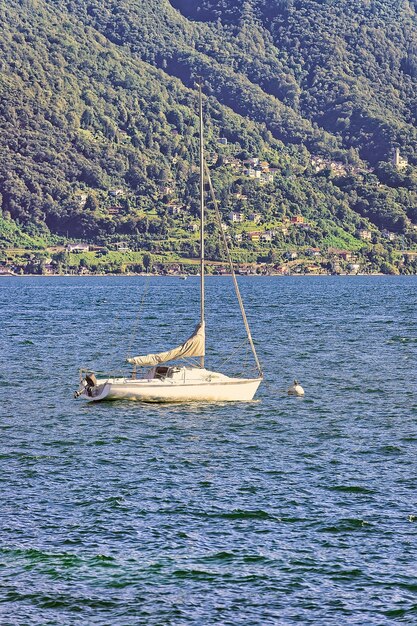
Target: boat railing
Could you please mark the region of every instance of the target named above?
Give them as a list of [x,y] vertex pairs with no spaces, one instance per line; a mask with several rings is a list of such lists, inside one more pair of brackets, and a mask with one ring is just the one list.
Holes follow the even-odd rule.
[[120,369],[108,372],[109,371],[103,372],[104,371],[93,370],[90,368],[80,368],[79,371],[80,383],[84,379],[86,375],[90,374],[94,374],[98,378],[109,380],[115,378],[123,378],[127,379],[131,376],[126,376],[126,372]]

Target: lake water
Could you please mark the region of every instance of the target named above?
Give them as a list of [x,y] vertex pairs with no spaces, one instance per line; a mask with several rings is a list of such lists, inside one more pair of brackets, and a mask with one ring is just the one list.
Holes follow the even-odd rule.
[[[413,277],[371,277],[241,278],[240,283],[266,377],[255,402],[246,404],[157,406],[132,403],[87,404],[73,399],[80,365],[111,372],[123,367],[126,355],[167,348],[188,337],[198,319],[198,279],[121,277],[59,278],[0,278],[1,501],[0,564],[0,624],[7,625],[238,625],[301,624],[378,626],[417,623],[417,279]],[[208,366],[239,369],[248,356],[229,278],[207,279]],[[283,392],[296,376],[307,391],[304,399],[290,398]]]

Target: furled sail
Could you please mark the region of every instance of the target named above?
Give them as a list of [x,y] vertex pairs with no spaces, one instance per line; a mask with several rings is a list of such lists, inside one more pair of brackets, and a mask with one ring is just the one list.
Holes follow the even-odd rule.
[[205,327],[204,323],[200,323],[196,328],[193,334],[181,345],[168,351],[156,354],[150,354],[127,359],[127,362],[139,366],[152,366],[181,358],[192,357],[200,357],[205,355]]

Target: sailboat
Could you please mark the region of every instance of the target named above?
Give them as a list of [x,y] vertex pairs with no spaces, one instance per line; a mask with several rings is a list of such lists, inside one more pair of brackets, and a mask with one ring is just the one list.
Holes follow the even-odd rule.
[[[191,336],[179,346],[165,352],[128,358],[127,362],[133,366],[132,377],[111,377],[97,378],[93,372],[86,370],[80,371],[80,386],[74,395],[95,402],[105,400],[130,400],[159,403],[176,402],[205,402],[252,401],[263,378],[262,368],[256,352],[239,289],[232,260],[225,235],[221,225],[221,215],[204,155],[204,138],[202,92],[201,82],[199,88],[200,150],[200,320]],[[227,256],[243,320],[257,369],[257,375],[252,378],[231,377],[205,368],[205,261],[204,238],[205,212],[205,181],[208,183],[216,215]],[[147,368],[143,377],[137,379],[136,372],[137,367]],[[198,359],[197,363],[189,364],[189,359]],[[187,363],[177,363],[187,359]]]

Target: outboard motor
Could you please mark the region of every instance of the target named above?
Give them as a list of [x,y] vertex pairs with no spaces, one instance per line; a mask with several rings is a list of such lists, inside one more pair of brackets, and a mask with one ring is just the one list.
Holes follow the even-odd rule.
[[89,373],[85,375],[85,380],[87,384],[87,387],[93,387],[97,385],[97,380],[95,375],[93,374],[95,373]]
[[93,395],[92,392],[93,388],[97,385],[97,381],[96,376],[92,373],[88,373],[85,377],[85,382],[86,390],[87,394],[91,397]]
[[78,399],[77,398],[86,393],[88,396],[92,397],[93,393],[92,392],[93,388],[97,385],[97,380],[93,372],[89,372],[81,381],[81,385],[79,390],[74,393],[74,398]]

